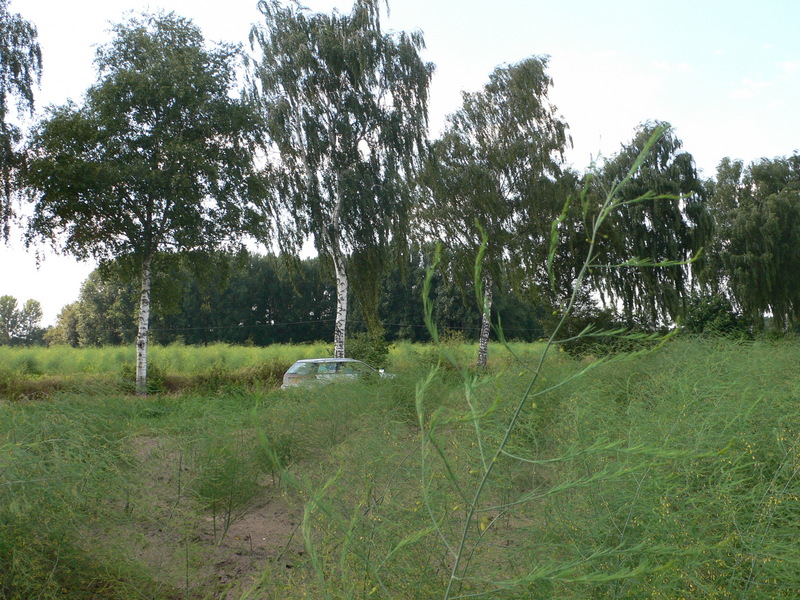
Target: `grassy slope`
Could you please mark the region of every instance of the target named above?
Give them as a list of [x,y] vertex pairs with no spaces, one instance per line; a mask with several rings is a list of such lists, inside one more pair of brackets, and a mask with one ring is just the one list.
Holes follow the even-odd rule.
[[[216,390],[138,399],[120,394],[115,387],[93,389],[91,394],[58,393],[43,402],[0,401],[0,596],[8,598],[210,598],[441,598],[453,564],[453,551],[466,530],[464,566],[455,594],[489,593],[492,598],[796,598],[800,589],[800,513],[797,445],[800,440],[800,345],[677,339],[654,354],[602,367],[529,403],[506,455],[499,462],[465,530],[464,524],[485,457],[501,436],[511,406],[530,380],[524,368],[494,347],[493,376],[466,384],[454,369],[440,369],[422,394],[419,387],[436,356],[429,347],[400,347],[391,356],[396,379],[373,384],[277,392],[228,384]],[[558,354],[546,364],[544,385],[553,385],[585,365]],[[537,347],[519,347],[521,355],[535,356]],[[233,357],[214,359],[242,367]]]

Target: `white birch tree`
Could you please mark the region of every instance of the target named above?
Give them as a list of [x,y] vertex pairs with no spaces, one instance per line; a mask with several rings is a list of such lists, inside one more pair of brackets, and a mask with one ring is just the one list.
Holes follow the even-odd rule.
[[113,41],[97,50],[98,82],[88,90],[81,106],[72,103],[53,109],[36,130],[30,146],[31,160],[25,182],[36,205],[29,236],[49,238],[78,258],[92,257],[102,262],[123,258],[137,267],[141,285],[137,346],[137,392],[146,393],[148,335],[153,271],[159,255],[214,247],[242,228],[243,199],[253,184],[253,132],[258,130],[254,115],[244,103],[231,97],[239,51],[224,44],[208,50],[200,31],[189,21],[171,13],[134,18],[115,27]]
[[571,141],[567,133],[567,125],[547,98],[552,82],[546,71],[546,57],[532,57],[516,64],[499,67],[490,75],[489,82],[478,92],[464,92],[462,107],[450,116],[444,134],[433,145],[426,171],[425,181],[430,192],[419,213],[420,226],[427,228],[429,236],[441,241],[456,259],[451,266],[452,277],[470,280],[475,259],[485,238],[481,283],[484,292],[478,302],[483,314],[479,340],[478,366],[486,365],[492,303],[492,287],[508,276],[509,272],[526,273],[531,246],[539,246],[539,269],[544,269],[551,223],[564,205],[557,183],[562,173],[563,152]]
[[283,244],[295,246],[305,236],[312,236],[320,254],[330,259],[336,279],[337,303],[334,337],[335,357],[344,357],[350,278],[356,278],[358,286],[378,284],[376,273],[353,273],[352,254],[372,256],[360,264],[381,265],[391,245],[404,245],[408,231],[409,184],[426,143],[428,86],[434,68],[418,56],[424,45],[421,33],[382,32],[378,0],[356,0],[350,14],[311,13],[294,3],[285,5],[277,0],[264,0],[258,4],[265,21],[251,31],[251,45],[261,53],[251,68],[251,95],[268,121],[268,171],[276,201],[284,205]]

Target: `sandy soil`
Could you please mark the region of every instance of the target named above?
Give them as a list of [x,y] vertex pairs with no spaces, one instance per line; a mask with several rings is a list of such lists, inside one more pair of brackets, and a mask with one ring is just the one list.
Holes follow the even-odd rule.
[[163,447],[156,438],[138,438],[133,440],[135,455],[140,461],[144,483],[125,499],[119,501],[119,511],[124,517],[110,525],[104,521],[97,529],[87,533],[87,544],[101,545],[114,552],[124,560],[141,565],[164,586],[184,596],[187,591],[200,597],[233,600],[276,569],[293,569],[304,561],[305,552],[301,534],[302,506],[293,506],[277,484],[268,476],[261,482],[259,492],[253,502],[237,513],[224,535],[220,517],[216,520],[206,511],[201,511],[186,489],[193,476],[192,469],[177,450]]

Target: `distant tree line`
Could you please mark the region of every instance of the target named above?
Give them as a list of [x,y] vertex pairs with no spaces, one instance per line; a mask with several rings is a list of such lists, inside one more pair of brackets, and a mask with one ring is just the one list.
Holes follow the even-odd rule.
[[[263,346],[276,343],[333,342],[332,324],[335,317],[335,290],[324,258],[317,257],[300,260],[286,256],[247,254],[217,253],[207,256],[201,273],[196,272],[197,260],[163,266],[172,283],[158,287],[162,292],[154,294],[150,336],[154,343],[207,344],[217,342]],[[77,346],[96,346],[134,343],[136,336],[135,318],[138,308],[138,289],[118,264],[92,271],[82,286],[78,300],[64,307],[55,325],[44,334],[45,343]],[[406,266],[387,273],[380,285],[379,316],[385,340],[429,341],[431,336],[423,324],[422,287],[433,249],[426,253],[414,252]],[[435,319],[441,331],[459,339],[476,340],[480,330],[480,314],[471,281],[460,287],[440,272],[433,277],[431,292]],[[495,308],[502,320],[508,337],[528,341],[540,338],[544,333],[541,311],[532,303],[517,295],[498,292]],[[367,331],[367,323],[356,306],[348,325],[352,333]]]

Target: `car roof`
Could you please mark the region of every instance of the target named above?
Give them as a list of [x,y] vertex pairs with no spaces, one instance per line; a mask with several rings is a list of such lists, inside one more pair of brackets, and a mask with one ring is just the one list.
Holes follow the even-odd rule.
[[356,359],[348,358],[319,358],[315,359],[300,359],[295,362],[305,363],[312,362],[319,363],[342,362],[357,362],[361,363],[362,361]]

